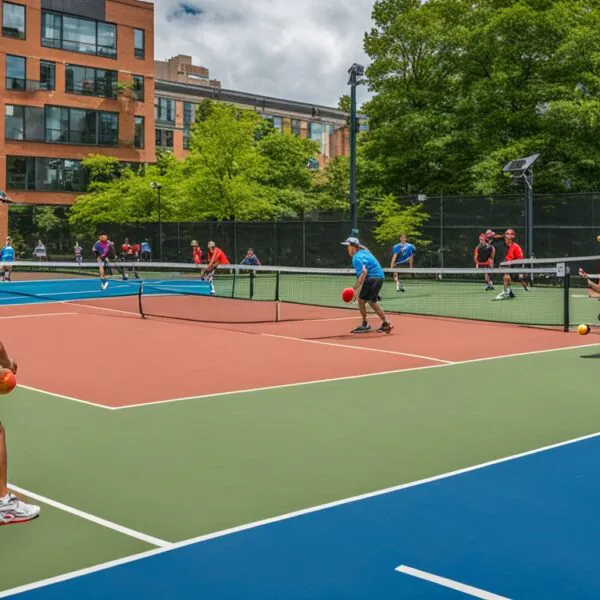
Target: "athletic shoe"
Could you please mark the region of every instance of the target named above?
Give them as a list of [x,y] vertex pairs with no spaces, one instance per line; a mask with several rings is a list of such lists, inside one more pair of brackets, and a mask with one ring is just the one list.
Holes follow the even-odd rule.
[[393,326],[391,323],[387,322],[383,323],[382,324],[377,330],[378,333],[384,333],[388,334],[392,332]]
[[487,291],[494,291],[495,288],[494,287],[492,284],[488,284],[485,289]]
[[510,289],[508,296],[510,298],[515,298],[515,295],[513,291],[511,290]]
[[11,494],[9,494],[4,501],[0,500],[0,525],[14,524],[29,521],[39,516],[41,508],[36,505],[29,505],[17,499],[17,497]]
[[502,300],[510,298],[509,292],[508,291],[504,291],[500,293],[493,299],[496,300]]
[[101,283],[101,290],[106,290],[108,287],[108,281],[105,281]]
[[356,334],[370,332],[372,327],[368,324],[361,324],[360,326],[352,330],[351,333]]

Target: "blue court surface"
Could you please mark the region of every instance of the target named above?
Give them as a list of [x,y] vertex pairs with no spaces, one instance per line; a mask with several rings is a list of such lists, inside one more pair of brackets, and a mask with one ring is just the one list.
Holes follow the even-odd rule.
[[[88,277],[68,279],[54,279],[4,282],[0,283],[0,306],[7,305],[34,304],[48,302],[64,302],[82,300],[93,300],[137,295],[142,281],[132,277],[128,280],[123,280],[116,278],[109,279],[109,287],[105,290],[101,290],[99,277]],[[210,295],[211,290],[210,283],[196,279],[154,279],[144,282],[144,294],[149,295],[155,295],[185,293],[192,293],[198,295]]]
[[[32,600],[161,598],[264,599],[458,599],[462,598],[591,599],[600,598],[600,468],[600,434],[580,440],[424,482],[303,514],[274,520],[234,532],[201,538],[78,574],[69,579],[27,591],[21,596]],[[423,579],[397,570],[401,565],[422,572]],[[442,585],[431,580],[436,576],[451,580]],[[174,513],[172,519],[185,519],[187,515]]]

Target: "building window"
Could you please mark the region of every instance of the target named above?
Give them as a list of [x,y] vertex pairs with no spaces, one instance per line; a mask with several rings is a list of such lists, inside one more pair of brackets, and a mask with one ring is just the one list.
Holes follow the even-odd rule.
[[144,140],[145,122],[145,118],[142,116],[135,116],[134,121],[134,148],[144,148]]
[[117,58],[117,38],[116,25],[104,22],[58,14],[42,10],[42,45],[48,47],[111,58]]
[[175,100],[170,99],[161,97],[155,97],[155,120],[159,122],[174,124],[175,122]]
[[183,133],[183,148],[184,150],[188,150],[190,149],[190,145],[191,131],[189,128],[184,128]]
[[118,145],[118,113],[52,106],[46,106],[46,125],[45,138],[47,142],[55,143],[114,146]]
[[47,158],[40,158],[7,156],[7,189],[13,189],[37,191],[56,191],[79,192],[84,191],[86,183],[85,171],[78,160]]
[[309,137],[310,139],[318,142],[320,146],[320,152],[327,157],[329,154],[329,137],[332,130],[332,126],[319,123],[311,122],[309,125]]
[[25,39],[25,33],[26,29],[25,24],[26,15],[25,10],[25,6],[4,1],[3,6],[2,34],[7,37],[11,37],[19,39]]
[[144,76],[134,75],[132,76],[133,94],[135,99],[139,101],[144,101]]
[[136,58],[145,59],[145,31],[141,29],[134,29],[134,54]]
[[274,116],[272,122],[273,125],[276,130],[281,131],[282,129],[282,118],[280,117]]
[[5,138],[13,140],[24,140],[24,106],[6,105],[5,108]]
[[55,63],[47,61],[40,61],[40,81],[39,86],[41,90],[50,91],[55,89]]
[[66,65],[66,83],[65,88],[67,92],[76,94],[110,98],[116,98],[116,92],[118,75],[118,71],[97,69],[87,67],[71,65]]
[[6,54],[6,90],[15,90],[22,91],[26,90],[26,59],[23,57]]
[[191,126],[195,121],[196,106],[194,103],[184,102],[184,107],[183,120],[184,126]]
[[294,119],[293,119],[291,124],[293,136],[294,135],[298,137],[301,137],[302,126],[302,122],[300,120]]
[[155,132],[156,142],[156,146],[158,147],[173,148],[173,136],[174,132],[172,130],[168,130],[156,129]]

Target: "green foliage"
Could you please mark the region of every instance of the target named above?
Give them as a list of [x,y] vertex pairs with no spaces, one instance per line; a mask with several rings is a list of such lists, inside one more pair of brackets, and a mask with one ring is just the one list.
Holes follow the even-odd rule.
[[421,247],[427,246],[430,242],[423,237],[423,227],[429,217],[421,205],[417,205],[401,206],[395,198],[391,195],[387,195],[374,205],[374,211],[376,219],[379,225],[374,232],[376,241],[380,243],[388,243],[397,241],[402,233],[410,239],[412,243],[416,243]]
[[338,109],[339,109],[348,113],[350,113],[351,109],[351,99],[350,95],[346,94],[342,96],[341,96],[338,102]]
[[280,218],[295,218],[313,210],[332,207],[341,200],[335,186],[342,186],[339,180],[343,171],[336,164],[326,171],[323,182],[317,181],[319,175],[307,167],[308,163],[319,151],[319,143],[280,132],[253,111],[239,109],[231,105],[206,102],[198,106],[196,123],[192,127],[189,155],[182,161],[177,161],[171,152],[158,151],[156,164],[135,171],[110,157],[91,155],[83,163],[90,173],[89,192],[77,198],[69,220],[83,234],[90,234],[101,223],[113,222],[120,223],[155,222],[158,218],[158,200],[156,191],[151,189],[150,182],[161,183],[161,215],[164,221],[225,220],[268,220]]
[[317,187],[320,193],[320,207],[322,210],[345,211],[349,211],[349,192],[350,162],[348,157],[338,156],[329,162],[322,171],[317,174]]
[[373,62],[366,72],[375,95],[365,108],[369,118],[370,131],[362,137],[360,153],[369,164],[361,182],[366,188],[397,195],[419,193],[473,193],[511,190],[509,180],[500,173],[505,161],[537,152],[542,156],[536,167],[536,190],[540,191],[565,191],[567,184],[575,191],[595,190],[600,176],[600,9],[596,0],[398,0],[378,0],[373,11],[374,28],[365,36],[365,47]]

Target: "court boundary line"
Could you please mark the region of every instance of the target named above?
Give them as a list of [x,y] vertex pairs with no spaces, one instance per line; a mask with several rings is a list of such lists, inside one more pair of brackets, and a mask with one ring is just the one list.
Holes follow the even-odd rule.
[[413,372],[431,369],[445,368],[494,360],[498,360],[563,351],[589,348],[599,346],[600,342],[595,343],[561,347],[527,352],[465,360],[447,364],[439,364],[405,368],[386,371],[345,376],[341,377],[290,383],[254,388],[220,392],[204,395],[175,398],[150,402],[111,407],[112,411],[118,411],[191,401],[196,400],[203,400],[213,398],[276,390],[309,385],[332,383],[357,379]]
[[262,333],[261,336],[279,339],[309,343],[333,347],[345,348],[355,350],[359,350],[382,353],[413,358],[417,358],[423,360],[445,364],[455,364],[455,362],[442,359],[409,353],[395,351],[376,348],[329,342],[318,340],[299,338],[291,336],[286,336],[274,334]]
[[103,518],[73,507],[23,488],[13,485],[9,483],[8,486],[10,490],[36,501],[52,507],[111,530],[161,548],[166,548],[171,547],[172,543],[118,524]]
[[405,565],[400,565],[395,570],[396,572],[450,589],[461,592],[481,600],[511,600],[507,597],[498,595],[489,591],[466,584],[424,571]]
[[551,444],[530,450],[458,469],[429,477],[322,504],[222,530],[173,543],[166,547],[162,547],[100,564],[20,586],[0,592],[0,598],[27,592],[116,567],[215,539],[318,512],[377,497],[425,485],[498,465],[600,437],[600,431],[590,434]]
[[23,315],[0,316],[0,320],[22,319],[29,318],[36,318],[45,317],[52,316],[50,317],[60,316],[64,316],[79,315],[82,313],[74,312],[66,312],[62,313],[46,313]]
[[115,407],[110,406],[96,403],[89,401],[49,391],[19,383],[17,385],[17,389],[21,388],[30,391],[41,394],[52,396],[63,400],[67,400],[76,403],[103,409],[111,411],[115,410]]

